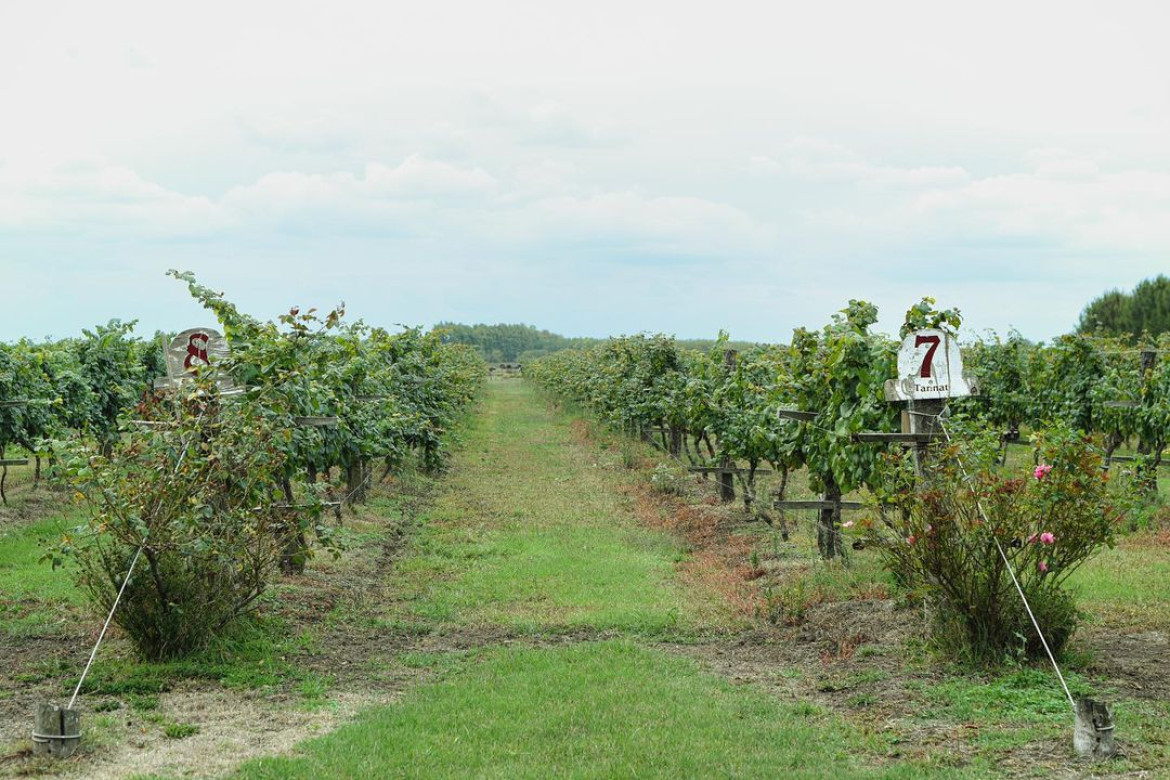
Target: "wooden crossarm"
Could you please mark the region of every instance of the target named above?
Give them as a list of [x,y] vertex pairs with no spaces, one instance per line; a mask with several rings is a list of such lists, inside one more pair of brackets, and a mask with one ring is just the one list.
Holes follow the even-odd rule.
[[866,504],[859,502],[839,501],[839,502],[820,500],[785,500],[773,502],[773,506],[778,509],[792,509],[796,510],[803,509],[822,509],[838,507],[843,510],[859,510],[865,508]]
[[892,433],[868,431],[864,431],[852,435],[851,439],[856,442],[863,443],[929,443],[946,439],[945,435],[940,433],[929,434],[925,433]]

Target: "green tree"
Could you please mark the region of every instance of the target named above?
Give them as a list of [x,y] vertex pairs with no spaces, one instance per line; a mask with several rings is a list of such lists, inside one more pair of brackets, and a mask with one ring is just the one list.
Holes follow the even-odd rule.
[[1107,292],[1091,302],[1082,312],[1077,328],[1078,333],[1099,333],[1109,335],[1138,335],[1144,333],[1156,336],[1170,330],[1170,279],[1163,275],[1140,282],[1130,294],[1117,290]]

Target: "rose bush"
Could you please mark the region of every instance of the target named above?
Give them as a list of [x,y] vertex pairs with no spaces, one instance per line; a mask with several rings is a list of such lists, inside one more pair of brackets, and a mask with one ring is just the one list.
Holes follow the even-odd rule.
[[1070,575],[1104,546],[1111,546],[1123,512],[1110,492],[1108,476],[1090,439],[1067,429],[1053,429],[1037,435],[1033,441],[1039,466],[1016,476],[997,466],[998,434],[991,430],[979,431],[957,420],[948,424],[955,442],[940,452],[929,491],[907,491],[898,498],[901,511],[884,513],[885,522],[868,521],[889,566],[898,579],[934,606],[936,643],[952,654],[979,663],[1002,661],[1005,655],[1039,656],[1044,651],[1007,569],[1010,564],[1053,651],[1060,652],[1074,632],[1077,616],[1074,600],[1066,585]]

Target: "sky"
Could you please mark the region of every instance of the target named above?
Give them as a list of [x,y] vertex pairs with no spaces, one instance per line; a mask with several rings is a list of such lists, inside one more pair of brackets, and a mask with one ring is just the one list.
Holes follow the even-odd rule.
[[1017,331],[1044,340],[1073,328],[1084,305],[1100,294],[1170,269],[1170,5],[1157,2],[739,2],[505,0],[401,2],[72,2],[0,0],[0,339],[70,335],[113,318],[139,321],[140,332],[176,331],[210,322],[167,269],[188,270],[254,315],[270,319],[294,305],[329,308],[344,300],[349,316],[386,327],[461,322],[525,322],[568,335],[598,336],[645,331],[709,338],[723,328],[738,340],[787,341],[796,326],[820,327],[853,297],[877,303],[884,331],[895,332],[906,309],[926,294],[963,312],[968,333]]

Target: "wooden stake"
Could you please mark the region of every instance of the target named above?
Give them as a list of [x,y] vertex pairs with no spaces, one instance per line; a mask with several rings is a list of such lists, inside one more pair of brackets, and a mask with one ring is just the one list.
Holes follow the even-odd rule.
[[77,749],[81,740],[80,715],[77,710],[60,708],[54,704],[43,703],[38,706],[35,716],[33,735],[34,755],[50,755],[56,758],[69,758]]
[[778,418],[805,422],[814,420],[819,416],[818,413],[793,409],[781,408],[776,412]]
[[1111,757],[1116,753],[1115,727],[1109,707],[1104,703],[1085,698],[1076,700],[1075,709],[1074,748],[1078,756],[1084,758],[1103,759]]

